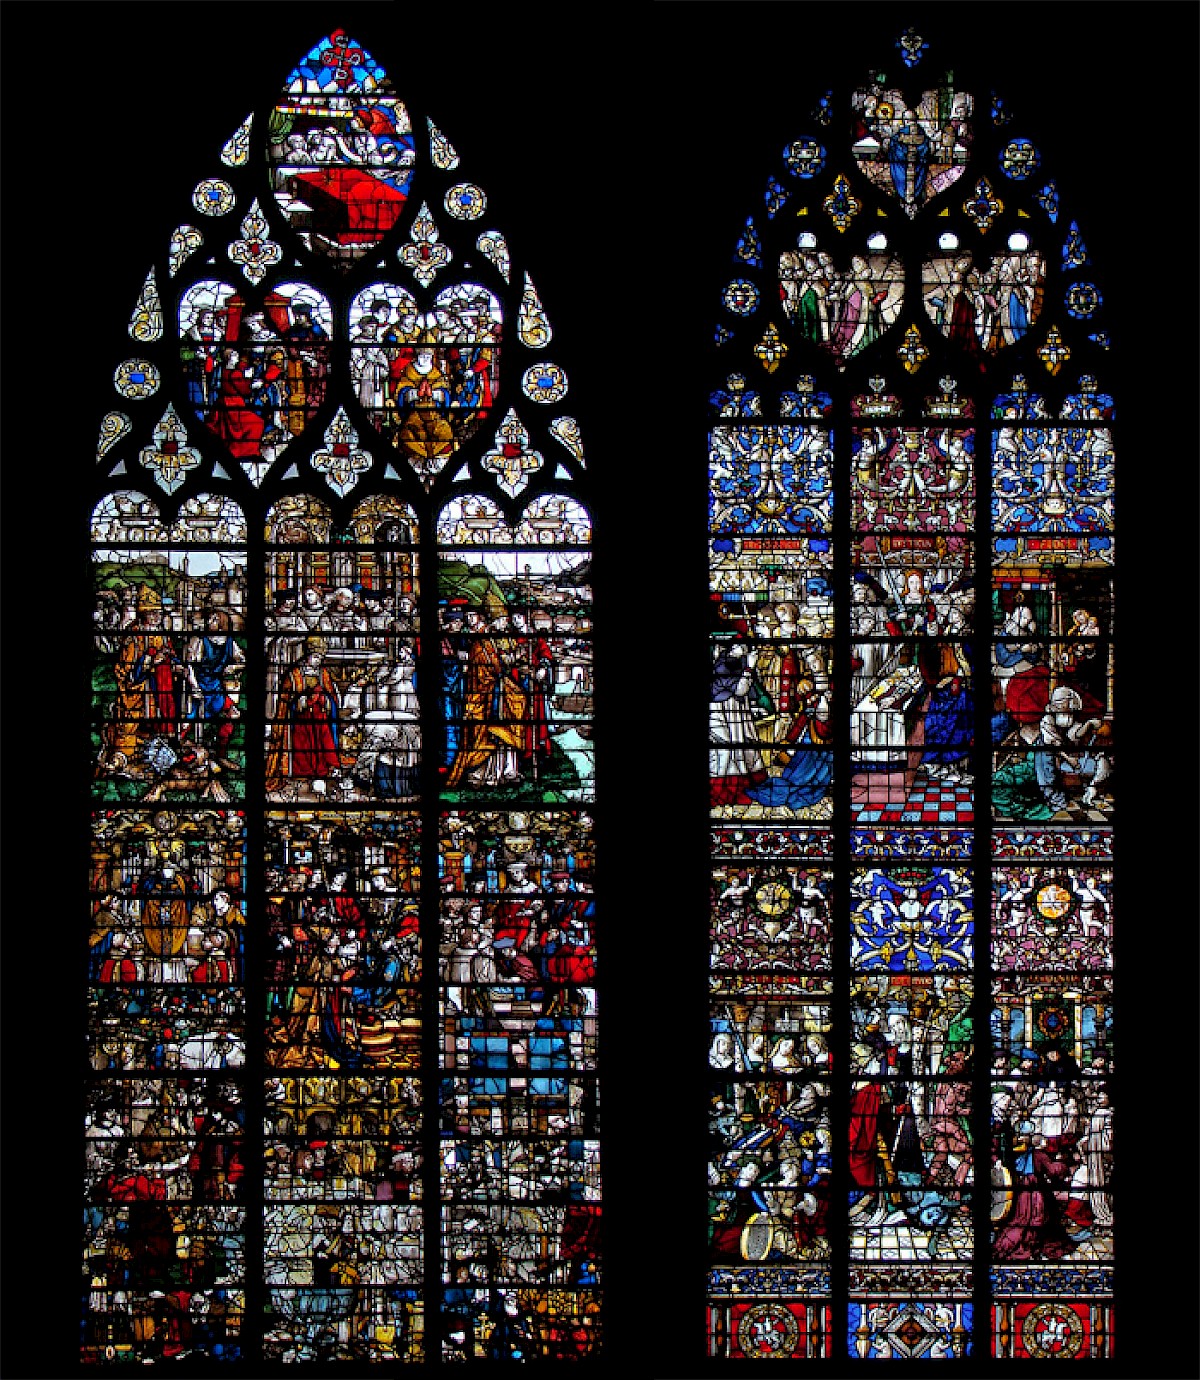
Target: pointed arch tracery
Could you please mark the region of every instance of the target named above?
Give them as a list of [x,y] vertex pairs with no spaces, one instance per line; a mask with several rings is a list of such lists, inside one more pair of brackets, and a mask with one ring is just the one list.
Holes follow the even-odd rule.
[[492,220],[486,195],[441,129],[401,101],[383,67],[339,29],[312,47],[273,101],[252,112],[218,152],[140,287],[97,444],[93,518],[93,910],[89,965],[85,1361],[242,1357],[271,1364],[310,1360],[491,1359],[588,1355],[598,1343],[601,1188],[597,1121],[590,537],[585,456],[563,368],[545,353],[554,335],[528,270]]
[[708,1341],[712,1357],[1100,1357],[1110,1355],[1113,1293],[1111,1043],[1113,745],[1112,630],[1114,416],[1102,285],[1053,169],[1000,96],[958,83],[912,29],[869,76],[828,91],[797,126],[738,236],[719,298],[709,436],[712,1128]]

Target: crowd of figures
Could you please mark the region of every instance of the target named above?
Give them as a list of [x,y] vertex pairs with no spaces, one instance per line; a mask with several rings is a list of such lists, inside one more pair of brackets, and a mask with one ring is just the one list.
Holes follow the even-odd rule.
[[1069,1050],[1054,1043],[1021,1049],[1015,1060],[997,1059],[992,1090],[992,1218],[994,1226],[993,1257],[1001,1261],[1107,1260],[1111,1258],[1113,1219],[1112,1173],[1113,1157],[1113,1115],[1107,1058],[1097,1053],[1085,1070]]
[[222,440],[235,458],[268,467],[293,437],[298,436],[324,401],[329,377],[329,307],[321,295],[294,283],[268,294],[262,307],[253,310],[241,295],[223,283],[205,281],[188,290],[180,309],[180,348],[188,399],[198,417]]
[[124,600],[106,589],[99,593],[94,621],[99,659],[94,686],[100,721],[96,776],[99,783],[112,782],[119,795],[153,802],[183,790],[217,802],[230,799],[229,781],[241,778],[241,681],[246,655],[233,629],[241,614],[225,605],[201,607],[187,616],[193,630],[186,633],[172,615],[160,590],[147,583],[127,586]]
[[1048,642],[1033,610],[1018,590],[998,609],[1000,624],[993,650],[993,692],[992,739],[997,752],[992,796],[998,817],[1032,821],[1069,820],[1083,811],[1095,811],[1103,819],[1111,809],[1113,763],[1111,714],[1109,708],[1109,652],[1098,616],[1080,603],[1071,608],[1066,638]]
[[829,351],[840,366],[878,340],[898,317],[905,292],[901,260],[878,253],[854,256],[846,270],[838,270],[827,252],[815,248],[782,253],[779,264],[780,292],[784,310],[802,338]]
[[416,679],[415,605],[411,596],[357,585],[329,587],[311,583],[278,591],[265,624],[268,634],[266,645],[267,788],[272,799],[415,799],[419,791],[420,731]]
[[1020,252],[996,256],[986,268],[969,254],[940,256],[923,264],[923,290],[926,308],[937,329],[968,356],[979,357],[1020,341],[1041,313],[1046,262],[1038,252]]
[[359,295],[351,312],[351,374],[356,397],[376,425],[396,445],[401,445],[420,461],[450,454],[493,407],[498,380],[501,317],[497,301],[484,287],[462,283],[439,295],[434,311],[422,315],[408,292],[383,285]]
[[416,897],[399,892],[385,867],[369,873],[369,890],[361,895],[346,869],[282,868],[271,863],[264,874],[268,944],[267,1060],[275,1068],[360,1068],[366,1066],[413,1066],[417,1056],[419,1003],[413,985],[420,976],[419,918]]
[[829,1054],[823,1037],[814,1035],[806,1045],[794,1043],[787,1056],[794,1071],[755,1081],[723,1083],[710,1097],[709,1168],[710,1263],[778,1262],[819,1259],[828,1253],[829,1182],[833,1164],[828,1105]]

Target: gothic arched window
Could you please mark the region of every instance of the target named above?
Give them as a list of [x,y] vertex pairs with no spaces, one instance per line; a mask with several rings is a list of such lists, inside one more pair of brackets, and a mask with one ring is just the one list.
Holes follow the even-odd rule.
[[1006,92],[969,83],[912,27],[858,79],[815,86],[743,223],[721,292],[709,432],[711,939],[709,1354],[715,1357],[1107,1357],[1111,1345],[1113,1278],[1112,952],[1115,743],[1112,640],[1117,432],[1104,279],[1054,149],[1036,144]]
[[91,930],[88,956],[83,1361],[239,1358],[264,1365],[315,1360],[488,1360],[588,1356],[598,1343],[601,1190],[598,1141],[591,531],[584,443],[535,280],[449,136],[353,36],[337,28],[303,55],[282,86],[212,150],[187,203],[157,228],[100,429],[92,481]]

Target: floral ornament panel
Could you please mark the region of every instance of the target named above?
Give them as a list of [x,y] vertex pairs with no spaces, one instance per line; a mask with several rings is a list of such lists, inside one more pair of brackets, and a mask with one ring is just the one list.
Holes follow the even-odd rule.
[[431,311],[421,314],[412,295],[396,285],[379,282],[357,294],[350,308],[351,370],[358,399],[383,437],[403,452],[426,487],[492,410],[499,383],[500,344],[503,320],[500,303],[485,287],[470,283],[452,285],[438,294]]
[[359,439],[357,431],[350,422],[343,407],[339,408],[333,420],[324,433],[325,446],[313,453],[310,462],[314,470],[324,475],[327,482],[342,497],[353,489],[361,476],[371,468],[372,456],[358,445]]
[[1059,206],[1056,183],[1051,179],[1035,196],[1035,200],[1047,214],[1052,224],[1057,222]]
[[899,317],[904,299],[903,261],[882,251],[854,255],[847,269],[839,271],[828,254],[811,249],[783,251],[779,260],[780,295],[785,313],[802,338],[831,353],[838,367],[843,369],[849,360],[874,344]]
[[512,497],[525,489],[530,477],[541,468],[544,458],[541,453],[531,447],[528,432],[514,411],[510,409],[497,433],[494,446],[481,459],[482,466],[496,477],[498,484]]
[[[887,970],[898,973],[933,972],[969,972],[973,962],[973,888],[970,873],[938,866],[914,866],[910,864],[856,871],[852,874],[853,936],[852,962],[856,972]],[[967,1003],[963,1002],[959,1015],[970,1015]],[[919,1071],[937,1073],[936,1067]]]
[[532,400],[539,403],[547,404],[559,402],[568,392],[568,381],[565,371],[558,365],[548,361],[528,367],[522,377],[522,391]]
[[243,167],[249,162],[250,140],[253,118],[253,113],[246,117],[238,128],[221,149],[221,162],[230,167]]
[[218,217],[226,214],[234,207],[236,200],[232,187],[222,179],[212,178],[201,181],[194,190],[192,196],[192,203],[196,211],[205,216]]
[[964,532],[973,525],[975,514],[974,435],[968,430],[867,427],[854,430],[852,440],[851,520],[857,531],[887,530]]
[[756,310],[760,299],[758,288],[749,280],[739,278],[731,281],[726,287],[722,295],[722,301],[727,311],[737,316],[749,316]]
[[568,416],[562,416],[553,421],[549,428],[551,435],[561,444],[582,464],[584,463],[584,453],[580,428],[576,418]]
[[[578,500],[565,495],[551,493],[542,495],[530,502],[524,510],[514,532],[514,539],[517,544],[525,543],[541,546],[587,546],[591,540],[591,520],[587,511]],[[585,585],[582,592],[587,593]]]
[[130,400],[138,400],[151,396],[160,386],[161,376],[156,366],[148,360],[142,359],[125,360],[116,370],[114,376],[114,387],[121,396]]
[[735,372],[727,377],[724,387],[716,390],[710,395],[709,404],[720,417],[758,417],[762,416],[761,397],[758,391],[749,387],[747,379],[743,374]]
[[512,530],[495,500],[485,495],[477,494],[456,495],[442,509],[437,522],[437,538],[439,545],[461,546],[468,545],[511,545],[513,540]]
[[141,343],[151,343],[162,338],[163,331],[163,320],[161,304],[156,282],[154,270],[150,269],[132,314],[128,328],[130,336]]
[[181,486],[187,473],[201,464],[201,453],[194,447],[187,445],[187,430],[170,404],[153,431],[153,443],[139,452],[139,459],[143,466],[151,470],[157,483],[169,494]]
[[1064,271],[1085,266],[1091,262],[1089,254],[1076,222],[1072,221],[1069,227],[1068,234],[1063,246],[1062,263]]
[[1067,419],[1088,420],[1112,420],[1115,415],[1114,399],[1111,395],[1101,391],[1095,375],[1085,374],[1079,378],[1079,392],[1068,394],[1064,401],[1060,416]]
[[849,181],[840,173],[835,179],[832,193],[824,199],[822,203],[824,209],[830,217],[839,233],[844,232],[861,209],[862,202],[851,193]]
[[[804,417],[814,419],[828,417],[832,410],[832,399],[828,392],[817,388],[815,376],[806,373],[798,378],[794,389],[783,389],[780,395],[781,402],[780,406],[781,414],[786,417]],[[732,385],[732,379],[728,381]]]
[[831,432],[818,426],[714,427],[711,436],[709,460],[709,532],[751,538],[828,532],[831,525],[832,470],[833,457]]
[[879,419],[899,416],[902,409],[901,402],[898,396],[888,391],[888,380],[882,376],[874,376],[867,380],[870,393],[855,395],[851,401],[851,415]]
[[774,323],[769,323],[761,339],[754,347],[753,352],[768,373],[774,373],[789,352],[789,346],[783,342]]
[[443,171],[451,171],[458,167],[460,159],[454,147],[432,120],[427,120],[430,143],[430,155],[434,166]]
[[203,245],[203,237],[200,231],[193,226],[185,224],[174,229],[170,240],[168,259],[169,275],[174,277],[187,259]]
[[102,460],[125,435],[129,434],[133,426],[128,415],[117,411],[113,411],[106,414],[101,422],[96,453],[98,461]]
[[479,186],[469,183],[460,183],[450,188],[445,194],[444,205],[447,212],[452,218],[460,220],[475,220],[483,215],[487,204],[486,195]]
[[986,233],[996,218],[1004,209],[1004,203],[995,195],[987,177],[978,179],[971,196],[963,203],[963,210],[977,226],[982,233]]
[[1066,290],[1065,303],[1069,314],[1076,320],[1090,320],[1096,313],[1102,304],[1102,295],[1092,282],[1075,283]]
[[826,148],[813,138],[802,138],[791,143],[784,149],[784,158],[790,172],[795,176],[802,179],[811,179],[824,169],[827,157]]
[[220,280],[202,280],[185,291],[179,309],[180,359],[188,400],[198,417],[219,438],[255,484],[260,484],[275,460],[294,437],[300,435],[326,396],[332,314],[324,296],[306,284],[288,281],[253,299]]
[[497,270],[506,283],[510,281],[511,261],[508,247],[504,236],[496,231],[486,231],[477,238],[477,247]]
[[764,199],[768,220],[773,220],[787,204],[789,191],[773,174],[768,179],[767,187],[764,195]]
[[896,47],[900,52],[903,61],[906,67],[911,68],[915,66],[929,49],[929,44],[919,35],[915,29],[910,27],[896,42]]
[[518,314],[518,334],[522,343],[531,349],[541,349],[551,341],[553,333],[552,328],[543,308],[538,294],[528,274],[524,274],[524,288]]
[[1057,374],[1062,367],[1071,357],[1071,351],[1064,341],[1057,325],[1051,325],[1044,343],[1037,352],[1047,370],[1052,376]]
[[993,447],[993,523],[996,531],[1048,534],[1112,531],[1113,522],[1114,452],[1111,432],[1107,429],[1005,427],[998,432]]
[[241,224],[241,238],[232,241],[228,248],[228,256],[232,262],[240,266],[245,277],[252,284],[260,283],[269,268],[282,260],[282,251],[279,245],[269,238],[269,227],[256,198]]
[[854,91],[851,104],[859,127],[864,131],[852,148],[859,168],[877,188],[899,199],[910,218],[961,177],[969,156],[972,140],[973,97],[968,93],[945,87],[923,92],[915,107],[908,104],[902,91],[878,86]]
[[271,115],[268,151],[272,189],[280,209],[307,248],[344,270],[373,250],[400,219],[407,199],[416,155],[410,119],[404,106],[395,97],[385,72],[366,51],[339,29],[320,41],[292,71]]
[[919,329],[914,324],[907,329],[902,343],[896,352],[908,373],[916,373],[929,356],[929,351],[922,341]]
[[1023,181],[1033,176],[1040,166],[1041,158],[1037,149],[1029,140],[1021,138],[1011,141],[1005,148],[1000,157],[1000,164],[1003,171],[1009,178],[1018,181]]
[[751,216],[746,222],[746,227],[736,244],[734,256],[735,261],[755,268],[761,268],[763,263],[760,237]]
[[400,263],[411,270],[421,287],[429,287],[441,269],[450,263],[453,256],[449,247],[440,241],[440,236],[427,204],[423,204],[411,228],[410,241],[398,249],[397,256]]
[[983,353],[992,354],[1023,339],[1037,318],[1042,304],[1047,261],[1039,250],[1025,249],[994,256],[990,261],[965,253],[944,254],[925,260],[922,266],[922,290],[926,312],[942,335],[969,355],[977,358]]

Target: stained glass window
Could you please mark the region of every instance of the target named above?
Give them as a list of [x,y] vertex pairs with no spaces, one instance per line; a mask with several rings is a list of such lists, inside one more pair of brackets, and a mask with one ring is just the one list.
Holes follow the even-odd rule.
[[[1188,456],[1197,339],[1185,299],[1198,211],[1188,161],[1196,19],[1191,7],[971,6],[651,6],[637,26],[589,24],[582,49],[554,22],[345,6],[333,17],[387,66],[411,118],[428,112],[462,162],[431,196],[410,185],[409,210],[372,257],[320,273],[264,180],[250,198],[221,150],[258,137],[287,71],[318,35],[303,7],[209,6],[107,7],[111,22],[80,24],[74,7],[10,6],[5,13],[6,189],[9,194],[5,438],[7,730],[5,1272],[0,1371],[55,1380],[80,1368],[81,1196],[89,1168],[83,1133],[96,1072],[87,1066],[91,940],[97,935],[92,810],[136,812],[122,847],[132,875],[159,849],[158,806],[93,802],[91,511],[108,492],[144,491],[169,529],[186,499],[217,492],[239,503],[248,535],[165,547],[247,554],[243,681],[248,712],[266,714],[267,642],[290,633],[254,551],[267,546],[266,511],[282,497],[310,497],[351,547],[350,515],[365,498],[397,496],[415,512],[419,589],[430,592],[437,527],[408,455],[372,422],[368,339],[351,339],[348,303],[380,283],[432,302],[450,282],[480,283],[502,302],[508,350],[529,274],[554,333],[531,387],[570,387],[553,412],[520,387],[529,362],[503,378],[491,416],[454,457],[482,458],[514,406],[533,451],[568,467],[579,434],[593,463],[573,488],[595,523],[597,807],[543,802],[520,829],[540,841],[576,810],[620,919],[606,926],[596,1061],[605,1082],[602,1125],[586,1109],[584,1140],[603,1141],[604,1365],[693,1380],[737,1369],[706,1351],[710,949],[727,975],[738,943],[770,953],[736,916],[718,950],[710,895],[718,870],[766,863],[709,855],[707,573],[707,399],[737,373],[761,396],[762,365],[719,369],[710,335],[734,277],[763,292],[764,227],[787,222],[789,203],[766,220],[768,178],[787,191],[843,177],[870,217],[884,189],[857,170],[843,117],[873,62],[918,98],[947,63],[987,124],[995,112],[1042,157],[1029,216],[1058,216],[1044,269],[1095,283],[1114,343],[1100,387],[1121,410],[1113,705],[1127,736],[1114,860],[937,860],[972,886],[977,1029],[987,1025],[985,967],[1018,947],[992,875],[1043,872],[1111,896],[1119,1057],[1112,1068],[1123,1197],[1114,1216],[1119,1337],[1107,1372],[1135,1354],[1146,1375],[1196,1374],[1189,1211],[1195,1140],[1190,1076],[1193,857],[1189,632],[1195,469]],[[177,459],[178,488],[91,478],[100,421],[151,413],[136,449],[149,447],[168,404],[205,460],[226,444],[197,417],[182,381],[176,293],[206,279],[246,293],[303,282],[330,303],[330,394],[258,487],[232,454],[229,483]],[[470,847],[400,797],[292,803],[265,799],[265,731],[257,763],[246,749],[245,798],[173,806],[192,830],[166,842],[207,869],[201,903],[229,894],[229,926],[204,924],[218,951],[206,990],[263,1011],[267,849],[337,850],[374,937],[404,915],[403,872],[392,870],[405,816],[420,812],[422,861]],[[235,1066],[229,1078],[242,1103],[193,1080],[232,1170],[248,1260],[263,1260],[264,1208],[298,1207],[303,1190],[278,1177],[332,1110],[286,1068],[273,1122],[260,1131],[264,1084]],[[828,897],[831,956],[828,1049],[847,1070],[851,898],[895,860],[849,857],[847,832],[835,828],[833,855],[789,859],[781,880]],[[830,417],[765,416],[763,427],[815,426],[832,432],[835,540],[851,427],[964,432],[967,424],[854,419],[848,398],[871,395],[878,347],[849,341],[844,375],[829,352],[780,382],[781,394],[827,368]],[[397,1190],[427,1126],[405,1070],[392,1070],[339,1143],[366,1142],[382,1117],[395,1134]],[[931,237],[930,260],[1004,204],[978,242],[1006,241],[1013,183],[997,162],[952,187],[957,224]],[[792,638],[804,649],[830,641],[835,708],[833,799],[850,779],[838,636],[849,638],[851,601],[834,547],[830,609]],[[343,496],[311,462],[340,404],[358,435],[327,473],[353,472],[355,449],[414,477],[402,486],[358,480]],[[883,392],[935,396],[936,344],[950,341],[924,308],[925,279],[901,281],[932,361],[889,378]],[[187,1199],[165,1205],[236,1264],[237,1230]],[[156,345],[126,334],[153,259],[165,332]],[[829,1308],[844,1328],[849,1278],[846,1233],[830,1235]],[[878,270],[900,254],[898,216],[917,234],[947,203],[934,197],[911,219],[894,199]],[[983,493],[991,399],[974,426],[975,523],[992,521]],[[244,224],[255,201],[283,260],[255,264]],[[445,192],[466,182],[486,194],[484,218],[463,221],[445,209]],[[1024,377],[1044,397],[1081,391],[1069,360],[1055,382],[1039,360]],[[844,1146],[850,1081],[830,1077],[829,1137]],[[275,821],[311,809],[357,816],[358,834],[335,839],[320,821]],[[963,1373],[995,1373],[982,1310]],[[254,1336],[268,1285],[251,1271],[240,1345]],[[438,265],[428,293],[395,255],[406,243]],[[990,1071],[975,1063],[972,1117],[990,1119]],[[927,50],[912,68],[893,44],[911,21]],[[1013,393],[1012,344],[980,353]],[[786,371],[798,348],[780,302],[774,324]],[[517,521],[498,474],[470,483]],[[133,1069],[114,1078],[150,1097],[163,1072]],[[221,929],[241,926],[243,957],[223,969]],[[804,1368],[837,1374],[851,1364],[839,1345]],[[200,182],[227,182],[239,204],[220,217],[221,187],[192,200]],[[221,843],[228,818],[242,814],[245,842]],[[373,1203],[392,1160],[362,1180]],[[220,1373],[218,1358],[160,1362]],[[279,1359],[254,1371],[290,1375],[297,1363]],[[245,1030],[252,1061],[265,1026]],[[508,829],[506,801],[487,826]],[[524,466],[519,435],[507,471]]]
[[213,154],[135,292],[109,410],[100,418],[93,485],[92,845],[82,1358],[85,1363],[508,1360],[588,1357],[600,1343],[600,1190],[591,547],[586,450],[552,325],[519,244],[508,242],[466,157],[354,36],[336,28],[303,54],[272,103],[251,110]]
[[794,132],[736,240],[716,309],[709,440],[711,938],[708,1345],[711,1358],[1106,1358],[1113,1352],[1114,1222],[1123,1210],[1114,1183],[1113,812],[1119,786],[1112,681],[1118,427],[1105,295],[1062,175],[1001,99],[963,83],[914,28],[872,70],[792,114]]

